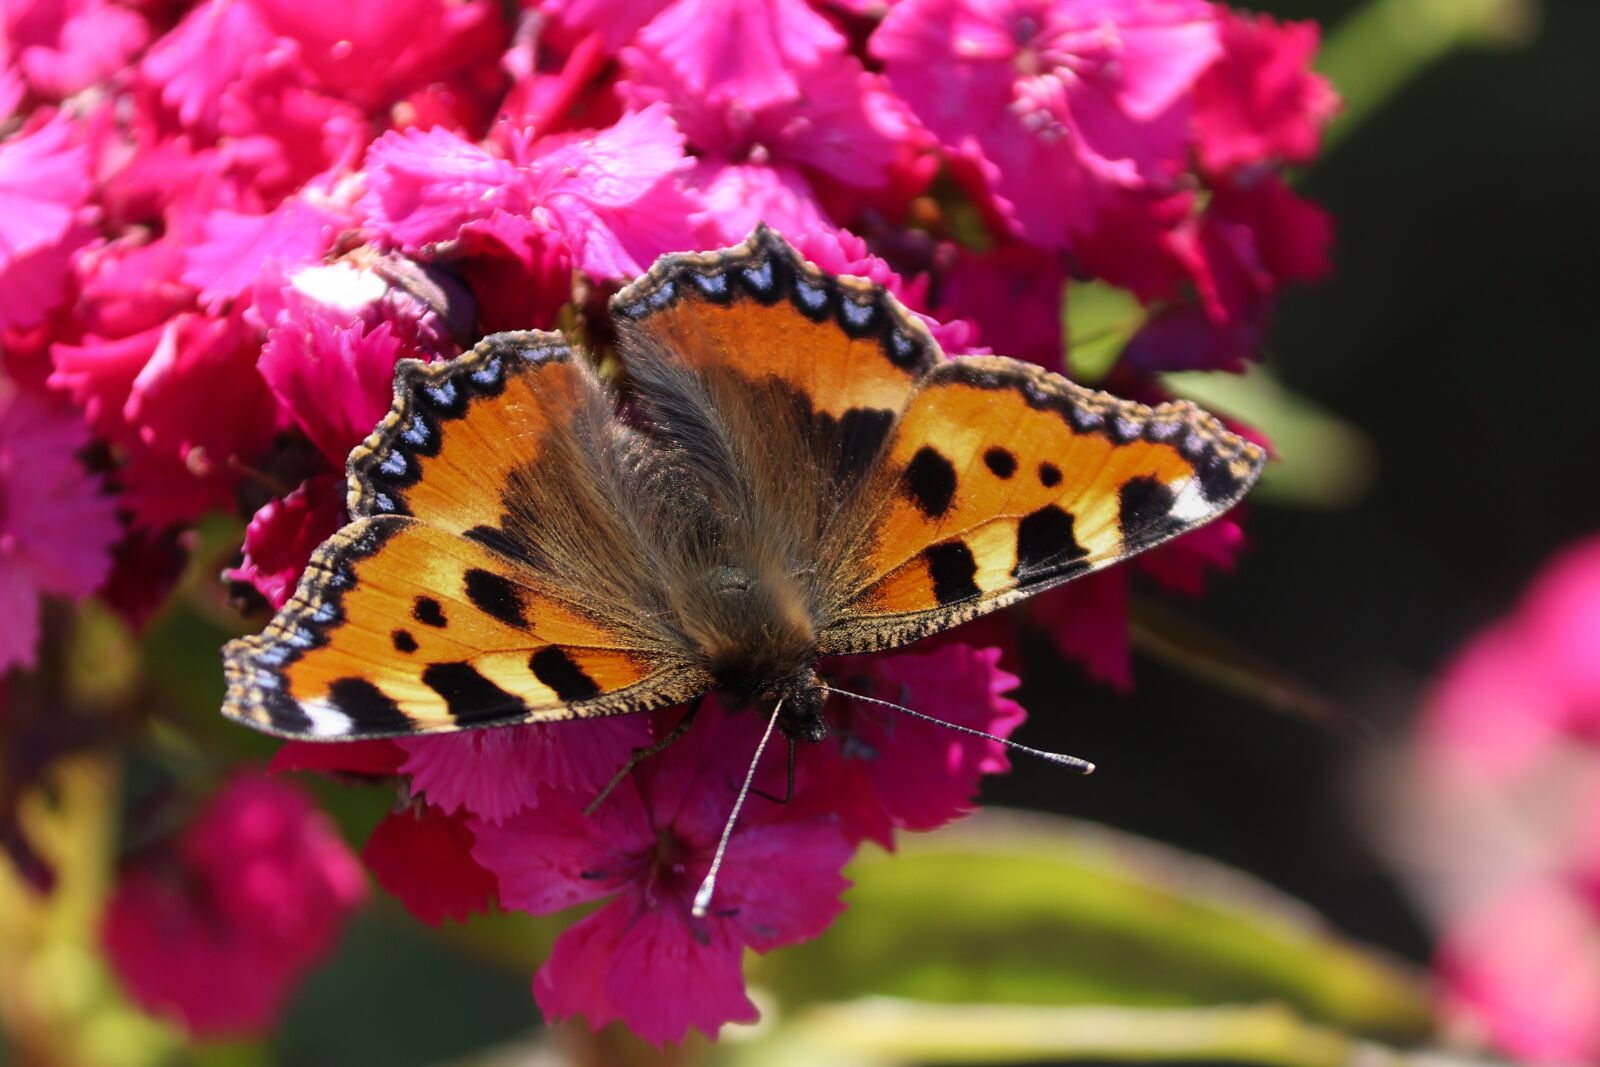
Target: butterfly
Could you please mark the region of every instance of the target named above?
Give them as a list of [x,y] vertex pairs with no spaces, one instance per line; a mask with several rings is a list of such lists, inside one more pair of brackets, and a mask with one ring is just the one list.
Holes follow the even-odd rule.
[[611,300],[622,373],[609,381],[557,332],[500,332],[451,362],[398,364],[392,411],[348,459],[348,523],[314,553],[295,594],[262,632],[225,646],[226,716],[276,736],[323,740],[387,737],[633,713],[685,702],[718,689],[740,704],[765,705],[790,744],[826,736],[818,658],[896,648],[1130,557],[1216,518],[1239,500],[1261,473],[1265,453],[1183,400],[1148,407],[1084,388],[1030,363],[995,356],[946,357],[923,323],[877,284],[821,271],[763,226],[731,250],[666,256]]

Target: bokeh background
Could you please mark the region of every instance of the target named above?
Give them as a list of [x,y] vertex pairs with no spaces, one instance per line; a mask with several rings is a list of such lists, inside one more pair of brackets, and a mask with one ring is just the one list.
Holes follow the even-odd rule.
[[[1094,758],[1101,770],[1084,781],[1026,761],[985,785],[985,804],[1102,824],[1231,867],[1261,882],[1247,887],[1170,855],[1005,816],[909,845],[900,860],[866,859],[851,914],[817,944],[776,955],[751,977],[773,1021],[713,1048],[700,1040],[660,1055],[618,1033],[543,1035],[526,983],[554,928],[499,919],[434,932],[382,899],[360,911],[330,958],[301,986],[276,1031],[260,1038],[197,1043],[124,1007],[74,1010],[101,981],[68,952],[28,971],[84,1030],[96,1065],[184,1062],[212,1067],[568,1063],[1224,1062],[1330,1064],[1431,1044],[1463,1058],[1490,1053],[1491,1035],[1459,1019],[1423,1024],[1441,932],[1429,885],[1403,862],[1409,834],[1429,831],[1403,813],[1415,726],[1443,672],[1475,634],[1506,616],[1549,559],[1600,530],[1595,474],[1600,360],[1594,329],[1595,190],[1600,188],[1600,8],[1586,0],[1289,0],[1240,6],[1324,25],[1323,69],[1348,101],[1317,161],[1296,182],[1336,219],[1333,275],[1283,296],[1259,367],[1240,381],[1177,386],[1262,425],[1278,444],[1287,468],[1256,495],[1241,563],[1191,603],[1136,593],[1135,688],[1121,693],[1091,682],[1035,637],[1018,699],[1032,713],[1022,740]],[[162,617],[145,643],[188,708],[216,707],[221,679],[186,667],[192,646],[217,642],[219,620],[181,611]],[[313,780],[313,789],[356,841],[393,797]],[[984,1010],[1029,996],[1066,1005],[1115,1000],[1167,1016]],[[1027,942],[1055,924],[1073,931],[1081,960],[1038,959]],[[1283,902],[1298,899],[1327,924],[1251,927]],[[160,769],[130,766],[129,796],[184,756],[174,740]],[[272,744],[229,734],[227,750],[265,760]],[[1528,1058],[1582,1063],[1587,1054],[1571,1044]],[[53,922],[81,921],[92,901],[66,902]],[[240,530],[222,523],[203,532],[220,551]],[[970,856],[998,843],[1012,851],[985,867]],[[981,878],[1018,889],[1015,900],[984,891]],[[895,1014],[922,995],[945,1008]],[[966,1035],[940,1046],[939,1019]],[[0,1059],[16,1059],[21,1045],[0,1039]]]

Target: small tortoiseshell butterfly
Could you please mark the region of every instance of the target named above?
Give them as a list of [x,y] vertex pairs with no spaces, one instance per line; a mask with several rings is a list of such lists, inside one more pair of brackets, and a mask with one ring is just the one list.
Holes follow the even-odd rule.
[[1236,503],[1259,475],[1265,454],[1187,402],[1146,407],[1085,389],[1029,363],[998,357],[946,358],[921,322],[875,283],[824,273],[763,227],[730,251],[668,256],[613,298],[624,381],[610,384],[556,332],[498,333],[449,363],[400,362],[392,411],[348,460],[348,524],[317,550],[294,596],[264,631],[226,646],[226,716],[273,734],[304,739],[372,738],[637,712],[686,701],[718,688],[745,703],[776,704],[775,722],[791,741],[823,738],[826,689],[813,668],[818,657],[892,649],[1119,561],[1211,520]]

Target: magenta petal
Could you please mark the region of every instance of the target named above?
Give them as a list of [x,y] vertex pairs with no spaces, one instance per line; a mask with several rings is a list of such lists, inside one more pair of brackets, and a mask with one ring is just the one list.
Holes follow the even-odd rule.
[[89,155],[85,146],[73,144],[73,124],[60,116],[41,128],[0,143],[0,263],[61,239],[71,225],[76,212],[88,196],[90,184]]
[[249,215],[223,210],[215,211],[204,220],[205,240],[187,251],[183,281],[201,290],[201,301],[211,309],[247,291],[270,266],[281,272],[296,265],[320,260],[343,221],[338,214],[298,199],[290,199],[270,214]]
[[240,566],[223,572],[228,580],[249,583],[276,609],[280,609],[292,595],[312,554],[319,545],[340,528],[344,520],[343,479],[332,475],[321,475],[302,484],[285,497],[271,500],[257,511],[247,527],[244,540],[244,557]]
[[732,914],[727,921],[737,926],[742,941],[761,952],[814,937],[823,932],[845,908],[841,895],[850,884],[840,873],[855,851],[836,824],[827,820],[779,821],[757,824],[733,836],[724,862],[725,877],[719,883],[718,909]]
[[371,144],[366,157],[369,187],[360,204],[372,227],[399,247],[410,250],[457,237],[467,223],[490,216],[496,209],[525,215],[528,203],[522,177],[513,165],[442,127],[427,130],[390,131]]
[[446,812],[465,810],[495,823],[538,803],[541,789],[552,788],[595,797],[627,760],[633,749],[649,745],[648,723],[640,716],[618,716],[593,720],[526,725],[402,739],[397,742],[408,754],[400,771],[411,776],[413,787]]
[[609,997],[607,981],[617,943],[628,923],[631,901],[617,900],[564,930],[555,941],[550,955],[534,974],[533,996],[548,1021],[554,1022],[577,1016],[583,1017],[594,1031],[619,1017]]
[[271,329],[256,366],[284,409],[335,467],[342,467],[352,448],[367,436],[391,407],[395,363],[407,353],[387,320],[371,328],[337,309],[296,301]]
[[0,400],[0,531],[0,569],[18,569],[43,592],[80,598],[94,591],[109,574],[111,548],[121,535],[111,499],[102,493],[99,479],[84,469],[76,454],[89,443],[86,428],[70,410],[60,410],[32,394],[17,391]]
[[654,845],[655,837],[633,784],[625,781],[593,816],[585,816],[582,809],[592,798],[548,789],[535,809],[525,809],[498,824],[473,819],[474,860],[497,875],[503,905],[536,914],[546,914],[610,895],[635,874],[639,852]]
[[846,44],[842,35],[804,0],[676,0],[641,30],[636,39],[639,47],[656,55],[666,66],[686,97],[709,98],[717,107],[736,101],[743,107],[755,111],[772,103],[797,98],[811,88],[801,80],[800,71],[817,66],[824,58],[842,54]]
[[20,567],[0,565],[0,672],[15,666],[30,670],[35,665],[40,632],[40,600],[38,587]]
[[409,912],[430,925],[438,926],[447,918],[460,921],[489,908],[497,896],[495,875],[476,864],[471,855],[473,836],[464,818],[448,816],[426,805],[388,814],[374,829],[363,850],[363,861],[381,886],[401,900]]
[[[760,1016],[744,989],[741,944],[715,931],[702,941],[683,916],[668,909],[646,908],[634,916],[617,938],[608,969],[607,992],[610,1004],[635,1034],[656,1044],[682,1041],[691,1026],[713,1038],[725,1022],[753,1022]],[[625,897],[606,910],[620,916],[622,906],[631,902]]]

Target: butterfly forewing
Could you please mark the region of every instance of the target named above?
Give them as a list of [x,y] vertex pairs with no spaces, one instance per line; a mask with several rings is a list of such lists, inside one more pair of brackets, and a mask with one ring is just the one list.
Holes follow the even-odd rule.
[[1088,390],[1031,364],[999,357],[967,357],[946,362],[927,375],[901,417],[882,471],[883,490],[866,576],[840,618],[822,631],[821,646],[828,653],[858,652],[905,643],[1131,556],[1211,520],[1232,506],[1257,478],[1265,453],[1185,401],[1151,408]]
[[[627,712],[674,703],[705,691],[711,679],[681,656],[640,600],[652,599],[638,543],[595,467],[580,460],[607,448],[611,400],[587,366],[575,360],[556,334],[505,334],[490,338],[450,364],[401,366],[391,415],[351,457],[350,501],[357,518],[317,551],[296,594],[262,634],[231,643],[225,651],[226,715],[280,735],[321,738],[376,737]],[[618,571],[638,579],[638,586],[617,585]]]

